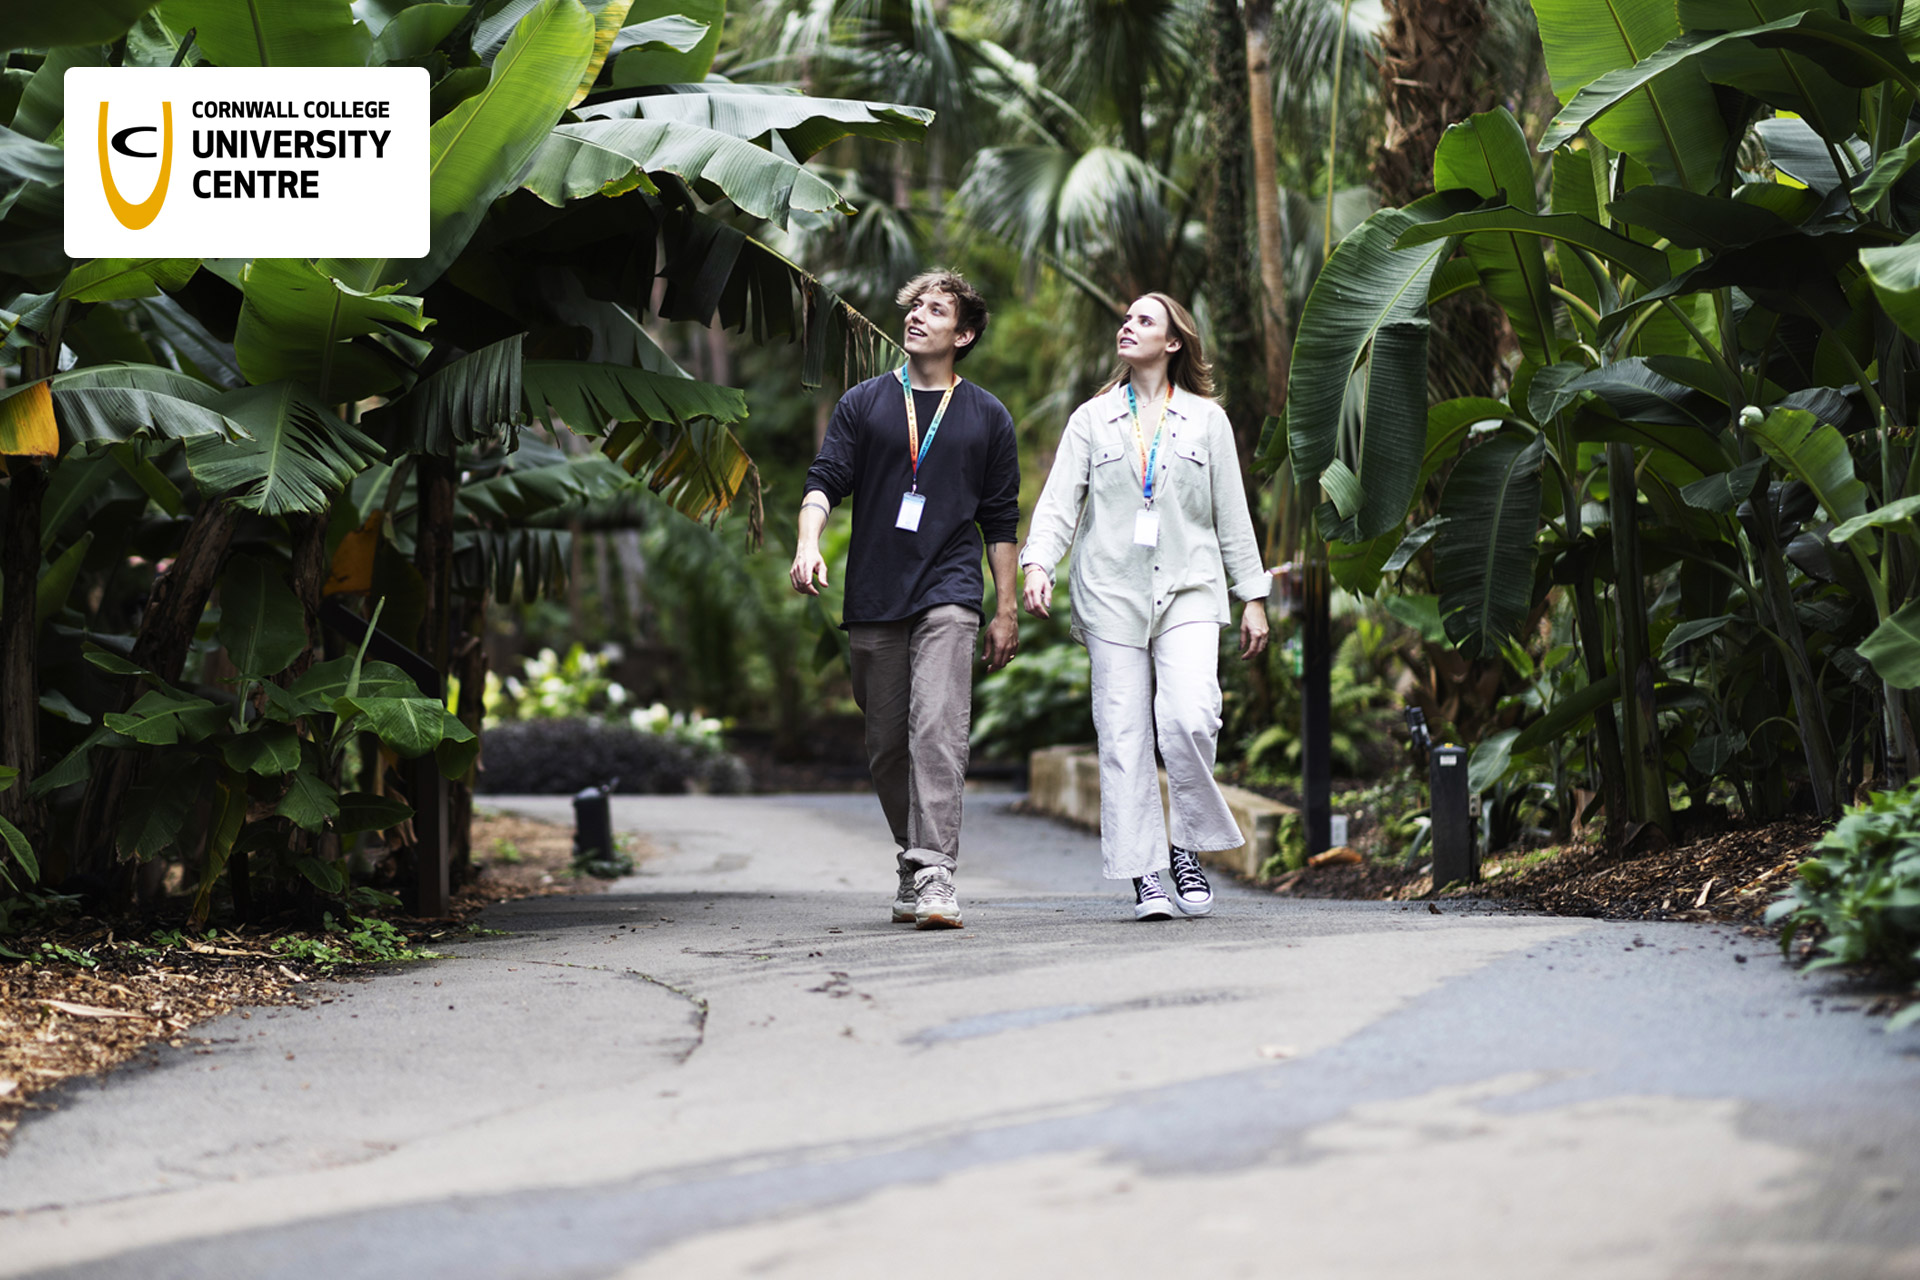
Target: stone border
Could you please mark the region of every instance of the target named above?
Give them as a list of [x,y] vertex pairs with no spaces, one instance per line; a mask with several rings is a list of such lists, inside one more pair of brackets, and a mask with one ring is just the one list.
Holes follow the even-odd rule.
[[[1028,804],[1034,812],[1063,819],[1095,831],[1100,827],[1100,783],[1096,748],[1081,744],[1040,749],[1030,755]],[[1262,795],[1224,784],[1221,789],[1246,842],[1235,849],[1201,853],[1202,862],[1252,880],[1274,852],[1280,817],[1297,811]],[[1161,770],[1160,784],[1163,807],[1167,804],[1167,778]]]

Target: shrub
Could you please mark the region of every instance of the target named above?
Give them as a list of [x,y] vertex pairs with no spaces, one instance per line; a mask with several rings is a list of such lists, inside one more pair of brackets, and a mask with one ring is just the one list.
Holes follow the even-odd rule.
[[[1872,965],[1907,980],[1920,976],[1920,782],[1896,792],[1873,794],[1867,804],[1854,806],[1815,847],[1814,855],[1799,866],[1797,880],[1767,912],[1768,922],[1784,922],[1781,946],[1786,951],[1803,929],[1817,939],[1808,969],[1845,965]],[[1900,1026],[1920,1019],[1920,1005],[1911,1006],[1895,1023]]]
[[1018,655],[1001,670],[981,680],[975,692],[971,747],[985,758],[1024,760],[1031,751],[1048,746],[1089,741],[1093,738],[1089,659],[1086,649],[1070,642]]
[[751,778],[738,758],[713,748],[654,733],[640,732],[630,725],[581,718],[508,721],[486,732],[477,789],[482,794],[570,794],[617,779],[617,794],[678,794],[700,785],[714,793],[735,793],[750,789]]

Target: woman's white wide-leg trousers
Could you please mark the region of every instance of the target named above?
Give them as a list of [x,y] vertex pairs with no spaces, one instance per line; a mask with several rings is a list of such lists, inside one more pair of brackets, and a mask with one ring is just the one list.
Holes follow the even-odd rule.
[[1168,775],[1173,844],[1196,852],[1238,848],[1244,839],[1213,777],[1222,702],[1218,678],[1220,626],[1207,621],[1173,626],[1140,649],[1087,636],[1091,665],[1093,713],[1100,759],[1103,874],[1108,879],[1129,879],[1169,867],[1169,833],[1162,806],[1155,756],[1156,741]]

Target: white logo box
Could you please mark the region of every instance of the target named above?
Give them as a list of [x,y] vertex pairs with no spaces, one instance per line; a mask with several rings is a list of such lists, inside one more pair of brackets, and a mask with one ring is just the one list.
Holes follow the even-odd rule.
[[429,194],[430,76],[424,68],[75,68],[65,73],[65,251],[74,258],[125,257],[424,257],[430,250]]

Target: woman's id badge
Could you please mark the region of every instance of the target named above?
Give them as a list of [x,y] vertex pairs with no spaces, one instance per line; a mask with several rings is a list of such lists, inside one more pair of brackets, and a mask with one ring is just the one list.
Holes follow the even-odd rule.
[[1144,508],[1137,511],[1133,541],[1136,546],[1157,547],[1160,519],[1160,513],[1155,510]]
[[896,528],[911,532],[917,532],[920,524],[926,499],[915,491],[903,495],[896,523]]

